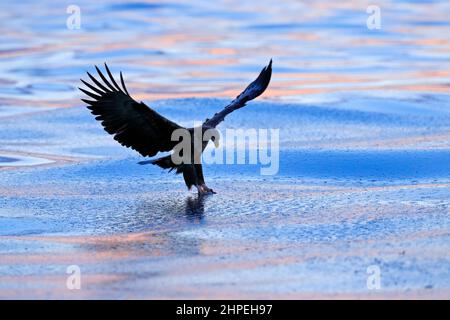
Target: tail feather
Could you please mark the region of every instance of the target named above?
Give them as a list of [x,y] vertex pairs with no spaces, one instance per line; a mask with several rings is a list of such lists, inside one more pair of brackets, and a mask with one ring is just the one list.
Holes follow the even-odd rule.
[[170,172],[176,169],[176,174],[178,174],[182,172],[182,170],[181,166],[176,164],[172,162],[171,155],[152,160],[142,161],[138,163],[142,165],[151,164],[156,165],[164,169],[169,169],[169,173]]
[[156,165],[164,169],[169,169],[169,172],[176,170],[175,173],[180,174],[182,173],[187,187],[190,189],[194,185],[198,185],[198,178],[195,169],[193,165],[180,164],[178,165],[173,163],[170,155],[164,157],[153,160],[142,161],[138,163],[142,165],[151,164]]
[[153,164],[154,160],[145,160],[147,161],[141,161],[137,163],[141,165]]

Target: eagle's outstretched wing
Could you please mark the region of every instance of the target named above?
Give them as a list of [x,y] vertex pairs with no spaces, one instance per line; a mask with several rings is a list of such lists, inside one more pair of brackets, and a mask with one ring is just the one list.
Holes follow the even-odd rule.
[[80,99],[88,104],[92,114],[96,115],[95,119],[100,121],[104,128],[109,134],[114,135],[114,139],[124,146],[129,147],[137,151],[144,156],[153,156],[161,151],[170,151],[179,142],[170,140],[173,131],[182,127],[162,116],[141,102],[136,102],[129,94],[127,90],[121,72],[120,77],[122,88],[116,83],[106,63],[105,67],[111,82],[110,83],[97,67],[95,67],[103,83],[96,79],[88,72],[89,77],[95,85],[95,86],[81,79],[81,81],[93,92],[80,88],[80,90],[93,99],[93,100]]
[[215,128],[218,124],[224,120],[225,116],[234,111],[245,106],[246,102],[254,99],[260,95],[265,91],[269,84],[271,78],[272,70],[272,60],[270,60],[269,64],[263,68],[256,80],[255,80],[240,94],[227,106],[221,111],[215,114],[211,119],[207,119],[203,124],[203,126],[208,127]]

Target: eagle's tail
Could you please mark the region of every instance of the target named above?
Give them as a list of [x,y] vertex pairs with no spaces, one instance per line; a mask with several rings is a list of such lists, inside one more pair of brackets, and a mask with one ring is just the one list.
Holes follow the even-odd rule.
[[169,172],[176,169],[176,173],[178,174],[182,172],[181,166],[174,163],[173,162],[170,155],[164,157],[152,160],[142,161],[138,163],[142,165],[151,164],[156,165],[164,169],[169,169]]
[[153,160],[142,161],[138,163],[142,165],[147,164],[151,164],[156,165],[164,169],[169,169],[169,172],[176,170],[174,173],[179,174],[183,173],[183,177],[188,188],[190,190],[192,186],[200,184],[199,183],[196,171],[193,164],[180,164],[178,165],[172,162],[171,155],[163,157]]

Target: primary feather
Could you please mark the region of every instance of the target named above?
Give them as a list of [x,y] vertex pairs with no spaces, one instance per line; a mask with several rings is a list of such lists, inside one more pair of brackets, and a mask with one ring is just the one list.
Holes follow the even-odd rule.
[[114,139],[124,146],[129,147],[137,151],[144,156],[153,156],[160,152],[169,151],[173,149],[177,142],[170,139],[173,131],[182,127],[162,116],[143,103],[135,101],[128,93],[121,75],[121,80],[123,88],[120,88],[114,79],[106,64],[104,64],[111,82],[109,82],[99,69],[96,67],[98,73],[103,82],[103,84],[88,73],[88,75],[97,87],[81,80],[92,92],[81,88],[79,89],[94,100],[81,99],[87,103],[91,111],[101,123],[105,130],[110,134],[114,135]]

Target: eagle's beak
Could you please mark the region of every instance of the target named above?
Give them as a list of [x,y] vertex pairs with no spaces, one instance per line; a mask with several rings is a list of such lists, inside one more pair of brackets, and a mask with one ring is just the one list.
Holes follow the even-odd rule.
[[215,148],[218,148],[219,146],[220,134],[218,130],[214,128],[210,128],[212,129],[209,129],[205,132],[206,138],[212,140],[215,146]]
[[219,138],[214,138],[216,139],[212,139],[213,142],[215,146],[215,148],[218,148],[219,146]]

